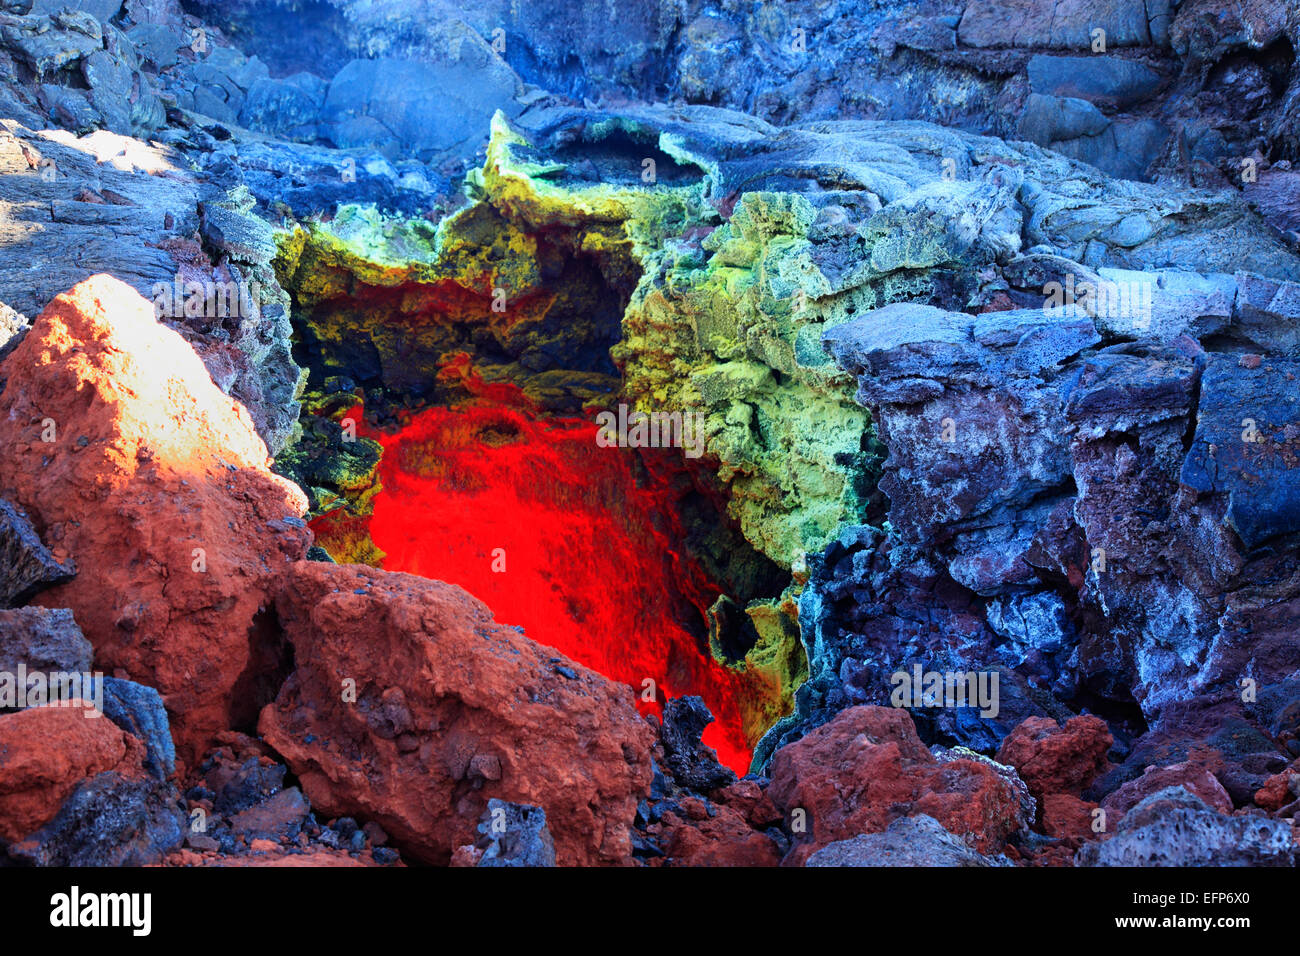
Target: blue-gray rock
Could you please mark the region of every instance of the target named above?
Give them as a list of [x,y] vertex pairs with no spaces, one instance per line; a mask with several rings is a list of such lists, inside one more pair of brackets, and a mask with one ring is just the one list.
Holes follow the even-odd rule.
[[76,575],[76,566],[70,559],[60,563],[41,541],[26,514],[7,501],[0,498],[0,607],[11,608],[25,603],[41,591],[70,580]]
[[1227,523],[1235,530],[1247,549],[1255,549],[1272,538],[1300,531],[1300,388],[1300,361],[1266,358],[1252,369],[1233,356],[1212,356],[1203,374],[1196,432],[1181,471],[1181,482],[1201,495],[1213,498]]
[[1150,795],[1127,812],[1110,838],[1085,844],[1076,855],[1076,865],[1092,867],[1294,867],[1297,853],[1289,820],[1244,814],[1228,816],[1209,809],[1200,800],[1181,787],[1171,787]]
[[330,83],[323,110],[324,134],[338,148],[370,147],[394,158],[399,155],[425,160],[450,156],[471,157],[486,138],[491,117],[499,108],[508,116],[517,115],[521,108],[515,96],[520,92],[519,79],[484,46],[466,41],[458,58],[431,63],[394,59],[354,60],[342,68]]
[[312,74],[303,72],[283,79],[260,79],[249,88],[239,115],[239,122],[250,129],[291,139],[314,140],[318,134],[321,114],[327,87],[326,81]]
[[1056,141],[1073,139],[1082,136],[1098,136],[1110,125],[1110,119],[1103,115],[1097,107],[1085,100],[1069,97],[1047,96],[1034,92],[1028,98],[1017,129],[1018,135],[1025,140],[1047,146]]
[[93,648],[76,623],[71,610],[39,607],[0,610],[0,671],[14,673],[21,662],[29,671],[78,673],[83,674],[90,672],[93,656]]
[[856,836],[850,839],[829,843],[809,856],[804,866],[811,867],[995,867],[1012,865],[1005,857],[991,857],[980,854],[930,816],[923,814],[897,819],[883,832]]
[[122,0],[33,0],[29,13],[34,14],[54,14],[66,9],[83,11],[92,15],[101,23],[105,23],[119,12],[122,6]]
[[490,798],[477,829],[481,836],[476,844],[483,852],[477,865],[483,867],[555,867],[555,850],[553,840],[548,830],[545,811],[541,807],[511,803],[495,798]]
[[118,726],[142,740],[146,746],[146,768],[159,779],[168,779],[175,772],[175,750],[167,715],[161,695],[154,689],[128,680],[106,677],[104,681],[104,714]]
[[1038,54],[1031,58],[1028,65],[1028,75],[1032,92],[1045,95],[1078,98],[1103,106],[1119,109],[1126,109],[1149,98],[1157,92],[1162,82],[1160,75],[1141,63],[1113,56],[1089,56],[1069,57]]
[[689,790],[705,793],[736,781],[736,774],[717,760],[716,752],[702,743],[702,733],[714,719],[701,697],[688,696],[669,700],[665,706],[661,736],[664,748],[666,768],[678,785]]
[[64,803],[53,820],[42,829],[9,847],[9,855],[19,861],[40,866],[93,867],[142,866],[157,863],[185,840],[187,817],[173,785],[150,779],[131,780],[108,771],[82,783]]

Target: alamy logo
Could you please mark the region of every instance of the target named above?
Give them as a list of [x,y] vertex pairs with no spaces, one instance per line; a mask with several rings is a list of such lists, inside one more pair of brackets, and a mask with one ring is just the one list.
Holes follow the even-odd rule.
[[68,707],[80,705],[85,708],[87,717],[102,717],[104,692],[102,672],[53,672],[29,671],[21,661],[16,672],[0,671],[0,709],[25,709],[39,707]]
[[980,708],[980,717],[996,718],[999,712],[999,675],[997,671],[942,672],[924,671],[918,662],[912,666],[911,673],[900,670],[891,675],[890,682],[893,686],[890,701],[895,708],[976,707]]
[[700,458],[704,452],[704,415],[699,412],[656,412],[648,413],[632,410],[625,404],[619,404],[618,412],[604,411],[597,414],[596,421],[600,427],[596,439],[598,447],[663,448],[678,447],[683,449],[687,458]]
[[73,885],[69,893],[58,893],[51,897],[50,925],[57,928],[106,927],[130,927],[136,937],[149,936],[151,929],[151,893],[81,893],[78,886]]
[[178,275],[173,283],[157,282],[152,288],[155,318],[254,318],[258,296],[257,283],[226,281],[185,281]]
[[1043,286],[1044,310],[1048,312],[1061,312],[1068,317],[1111,318],[1132,318],[1137,329],[1144,330],[1151,326],[1153,306],[1153,283],[1145,281],[1116,281],[1108,280],[1076,282],[1074,274],[1067,274],[1064,283],[1052,281]]

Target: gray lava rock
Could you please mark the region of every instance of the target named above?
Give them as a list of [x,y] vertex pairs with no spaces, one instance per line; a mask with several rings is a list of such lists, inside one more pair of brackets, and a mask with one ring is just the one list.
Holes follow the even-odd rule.
[[314,140],[317,136],[327,88],[325,81],[310,73],[299,73],[283,79],[260,79],[249,88],[238,119],[241,124],[251,129],[292,139]]
[[974,850],[930,816],[924,814],[896,819],[884,832],[860,835],[854,838],[830,843],[810,855],[805,864],[809,867],[993,867],[1011,865],[1004,857],[987,857]]
[[15,673],[20,662],[30,671],[77,673],[84,674],[91,671],[93,648],[76,623],[71,610],[39,607],[24,607],[0,611],[0,671]]
[[146,745],[146,768],[159,779],[168,779],[175,772],[175,751],[167,715],[161,695],[155,689],[126,680],[106,677],[104,681],[104,714],[122,729],[141,739]]
[[481,867],[555,867],[555,850],[553,840],[549,832],[544,809],[536,806],[517,804],[491,798],[477,828],[481,836],[476,845],[484,851],[477,865]]
[[58,562],[40,540],[26,515],[5,500],[0,499],[0,607],[14,607],[25,603],[42,590],[70,580],[76,575],[76,568],[72,561]]
[[1028,66],[1028,76],[1033,93],[1061,97],[1072,97],[1116,109],[1128,108],[1154,95],[1162,81],[1159,74],[1139,62],[1108,56],[1090,56],[1070,57],[1041,55],[1031,57]]
[[1172,787],[1152,794],[1127,812],[1110,838],[1085,844],[1076,855],[1076,866],[1109,867],[1194,867],[1295,866],[1296,852],[1289,821],[1245,814],[1229,816],[1209,810],[1201,801],[1181,787]]
[[714,719],[701,697],[689,696],[669,700],[665,706],[661,734],[665,752],[666,767],[678,785],[689,790],[705,793],[734,782],[737,778],[733,771],[719,763],[714,750],[702,744],[701,739],[704,730]]
[[476,37],[466,39],[456,58],[434,63],[394,59],[354,60],[342,68],[330,83],[323,110],[323,135],[339,148],[372,147],[391,157],[410,156],[425,160],[453,155],[470,157],[485,140],[490,119],[498,108],[511,117],[519,113],[519,79]]
[[40,866],[141,866],[156,863],[181,844],[185,837],[187,818],[173,786],[156,780],[130,780],[112,772],[106,772],[82,783],[64,803],[52,821],[39,831],[9,847],[9,855],[16,860]]
[[1180,474],[1181,483],[1204,497],[1213,498],[1227,523],[1234,529],[1247,549],[1255,549],[1271,538],[1300,531],[1300,378],[1300,362],[1269,358],[1252,368],[1231,356],[1213,356],[1202,375],[1197,429]]

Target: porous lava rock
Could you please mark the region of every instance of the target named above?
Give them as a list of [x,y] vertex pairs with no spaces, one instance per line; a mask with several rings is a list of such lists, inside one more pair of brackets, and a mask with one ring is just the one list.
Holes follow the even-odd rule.
[[1081,715],[1069,719],[1063,727],[1048,718],[1028,718],[1007,736],[997,754],[998,762],[1014,767],[1036,798],[1041,799],[1048,794],[1067,793],[1077,795],[1108,767],[1107,754],[1114,741],[1104,720],[1091,715]]
[[651,863],[673,866],[773,867],[779,865],[789,840],[779,830],[782,816],[767,796],[757,779],[744,778],[716,791],[711,798],[686,796],[664,802],[658,821],[646,829],[663,852],[663,859],[652,858]]
[[283,574],[274,607],[298,662],[275,702],[264,709],[258,729],[294,771],[313,806],[325,814],[347,814],[378,822],[401,850],[422,861],[446,865],[457,847],[474,842],[477,824],[490,798],[543,808],[554,839],[558,865],[615,864],[631,861],[630,829],[637,805],[650,791],[653,731],[635,709],[631,692],[494,622],[487,608],[462,590],[440,582],[353,565],[298,562]]
[[80,700],[69,706],[38,707],[0,716],[0,839],[11,842],[26,837],[53,819],[64,802],[85,779],[111,770],[128,777],[143,777],[144,746]]
[[300,489],[269,471],[267,451],[244,408],[216,388],[199,358],[179,334],[156,322],[151,304],[122,281],[99,274],[51,302],[3,366],[7,382],[0,399],[0,489],[25,510],[47,544],[95,571],[40,594],[39,604],[70,608],[95,652],[96,666],[158,689],[165,699],[181,760],[192,760],[219,730],[250,725],[275,690],[262,682],[279,667],[278,652],[261,609],[269,604],[269,585],[279,570],[304,555],[311,536],[299,519],[307,505]]
[[1027,824],[1015,783],[987,762],[961,758],[940,762],[921,742],[911,718],[903,709],[869,706],[846,708],[836,718],[774,754],[768,795],[785,816],[785,821],[796,841],[784,864],[803,864],[811,853],[830,843],[863,834],[883,832],[899,817],[927,814],[955,834],[968,835],[972,845],[982,853],[997,853],[1009,837]]

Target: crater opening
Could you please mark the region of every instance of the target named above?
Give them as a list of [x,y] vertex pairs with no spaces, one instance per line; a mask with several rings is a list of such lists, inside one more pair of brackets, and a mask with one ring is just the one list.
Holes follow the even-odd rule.
[[277,460],[277,468],[310,492],[316,541],[335,560],[360,562],[457,584],[485,603],[500,622],[613,680],[631,685],[641,712],[660,716],[668,698],[699,695],[716,718],[702,737],[738,775],[748,772],[757,739],[786,711],[791,691],[771,672],[745,664],[759,637],[746,607],[779,596],[791,575],[752,547],[731,519],[710,458],[693,456],[687,438],[660,448],[599,441],[598,414],[621,404],[621,372],[609,356],[640,273],[628,256],[586,253],[581,229],[520,233],[486,205],[463,213],[457,224],[473,262],[500,262],[502,249],[525,250],[536,268],[532,284],[512,296],[498,271],[485,283],[440,275],[384,285],[362,279],[361,271],[309,253],[287,286],[296,298],[296,357],[309,371],[302,439]]

